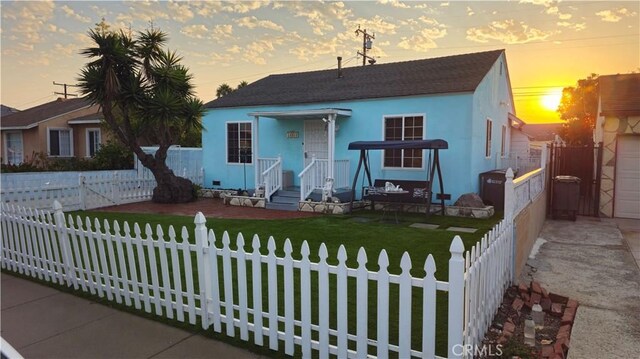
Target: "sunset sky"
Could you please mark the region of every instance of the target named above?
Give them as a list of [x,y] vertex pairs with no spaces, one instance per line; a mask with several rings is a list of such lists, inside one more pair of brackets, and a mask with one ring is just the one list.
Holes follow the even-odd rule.
[[298,72],[336,67],[336,56],[342,56],[345,66],[356,66],[362,62],[355,57],[363,40],[354,33],[358,26],[376,34],[370,55],[383,63],[436,57],[505,48],[518,117],[528,123],[560,121],[553,108],[563,86],[571,85],[592,73],[611,74],[640,71],[640,2],[523,0],[519,1],[463,1],[431,2],[381,0],[377,1],[317,2],[182,2],[172,1],[150,2],[101,2],[97,1],[59,2],[1,2],[1,101],[4,105],[24,109],[55,99],[53,92],[63,90],[51,82],[75,84],[80,69],[86,61],[79,53],[79,49],[91,45],[85,33],[104,17],[112,29],[127,28],[142,30],[151,23],[169,34],[169,47],[183,56],[184,62],[192,71],[198,96],[205,102],[214,99],[216,87],[223,82],[235,86],[242,81],[252,82],[273,73]]

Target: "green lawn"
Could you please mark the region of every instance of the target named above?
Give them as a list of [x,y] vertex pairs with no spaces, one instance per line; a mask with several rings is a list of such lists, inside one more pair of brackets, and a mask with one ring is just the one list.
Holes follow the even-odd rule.
[[[399,214],[400,224],[381,222],[381,212],[361,211],[353,215],[339,216],[322,216],[300,219],[283,220],[207,219],[207,228],[213,229],[218,240],[216,246],[221,247],[222,232],[226,230],[231,236],[231,248],[236,250],[235,237],[240,231],[245,236],[245,251],[252,252],[251,241],[254,234],[258,234],[262,243],[262,253],[267,254],[266,241],[273,235],[277,245],[276,255],[283,256],[283,243],[287,237],[292,241],[294,259],[298,259],[302,242],[306,240],[311,250],[310,261],[318,262],[318,247],[324,242],[329,252],[328,262],[335,265],[339,246],[344,245],[348,255],[347,266],[357,267],[356,256],[360,246],[366,249],[368,260],[367,268],[371,271],[378,271],[377,259],[381,250],[385,249],[389,258],[389,271],[394,274],[400,274],[400,259],[404,252],[409,252],[413,263],[411,274],[415,277],[424,277],[424,263],[428,254],[433,254],[436,264],[436,279],[446,281],[448,274],[449,246],[454,236],[459,234],[468,250],[475,243],[501,219],[501,213],[488,220],[433,216],[427,219],[420,214]],[[113,213],[84,211],[72,213],[81,217],[99,218],[103,220],[144,224],[161,225],[167,234],[168,225],[173,225],[178,233],[183,225],[188,229],[193,243],[194,217],[140,214]],[[438,292],[436,346],[438,355],[446,355],[447,325],[447,294]],[[421,349],[422,290],[414,290],[412,298],[412,349]],[[397,343],[398,327],[397,321],[398,295],[397,285],[390,284],[390,343]],[[369,281],[369,338],[376,338],[376,282]],[[355,314],[356,310],[355,279],[349,278],[348,309],[351,316],[349,323],[349,333],[355,333]],[[312,312],[317,312],[317,277],[312,271]],[[296,317],[299,320],[299,270],[295,270],[295,289]],[[478,228],[478,232],[471,234],[446,231],[449,226]],[[335,314],[335,275],[330,281],[330,311]],[[441,225],[437,230],[427,230],[408,227],[413,223],[428,223]],[[263,311],[267,308],[267,288],[266,283],[263,287]],[[210,329],[206,334],[228,341],[225,336],[217,335]],[[198,282],[195,256],[193,260],[194,281]],[[331,327],[335,329],[336,317],[330,314]],[[280,310],[283,315],[283,295],[279,295]],[[249,343],[229,340],[245,347],[252,347]],[[283,352],[271,353],[275,357],[284,356]],[[250,270],[248,270],[248,287],[251,288]],[[317,313],[312,315],[312,322],[317,323]],[[279,293],[283,293],[283,285],[280,279]],[[265,348],[251,348],[264,353]],[[248,304],[253,303],[250,290]],[[264,270],[263,281],[267,277]]]

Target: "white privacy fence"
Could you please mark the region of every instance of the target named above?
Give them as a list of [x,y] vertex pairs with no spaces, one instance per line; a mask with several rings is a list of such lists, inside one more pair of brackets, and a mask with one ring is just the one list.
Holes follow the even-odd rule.
[[[186,147],[176,146],[169,147],[165,164],[178,176],[189,178],[197,178],[202,170],[203,166],[202,159],[202,148]],[[150,170],[143,166],[138,159],[134,155],[135,167],[138,172],[140,177],[151,175]],[[146,153],[153,154],[157,151],[158,147],[151,146],[149,147],[142,147],[142,150]],[[203,185],[202,180],[196,184]]]
[[[414,357],[435,358],[436,326],[448,326],[448,357],[461,357],[460,345],[477,342],[490,322],[490,313],[495,313],[510,277],[509,273],[511,236],[506,223],[502,222],[465,256],[462,240],[456,236],[451,243],[448,282],[435,279],[436,263],[430,254],[422,267],[425,276],[415,277],[409,273],[414,269],[409,254],[405,252],[400,262],[401,274],[389,274],[389,259],[384,249],[372,264],[363,248],[357,253],[357,267],[348,267],[345,247],[339,247],[336,266],[323,243],[314,255],[305,241],[296,254],[288,238],[284,243],[282,256],[276,255],[276,241],[270,237],[265,248],[257,235],[251,239],[251,251],[245,251],[245,239],[240,233],[234,242],[226,232],[220,240],[207,228],[203,214],[195,215],[195,230],[169,228],[165,233],[161,227],[144,226],[76,219],[64,215],[59,204],[54,205],[55,213],[2,204],[0,221],[2,232],[1,248],[2,268],[43,280],[64,285],[160,316],[196,325],[248,341],[293,355],[349,358],[386,357],[392,353],[402,358]],[[449,302],[447,320],[436,318],[436,303],[441,300]],[[366,267],[377,264],[378,270],[374,272]]]
[[[3,174],[0,194],[2,203],[18,205],[36,209],[50,209],[54,200],[59,201],[65,208],[70,210],[91,209],[121,204],[150,200],[157,182],[149,171],[140,173],[134,170],[119,170],[117,171],[99,171],[77,172],[59,174],[55,173],[48,177],[48,173],[31,173]],[[194,184],[202,184],[204,172],[200,171],[196,176],[187,176]]]

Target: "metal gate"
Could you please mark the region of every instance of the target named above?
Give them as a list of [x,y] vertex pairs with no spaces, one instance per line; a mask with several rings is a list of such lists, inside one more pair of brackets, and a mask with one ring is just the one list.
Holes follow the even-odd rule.
[[580,187],[580,197],[578,215],[599,217],[600,195],[600,184],[602,164],[602,142],[597,145],[573,146],[551,145],[550,158],[551,156],[550,166],[551,174],[549,187],[550,189],[548,214],[552,212],[551,209],[553,198],[553,177],[561,175],[567,175],[581,178]]

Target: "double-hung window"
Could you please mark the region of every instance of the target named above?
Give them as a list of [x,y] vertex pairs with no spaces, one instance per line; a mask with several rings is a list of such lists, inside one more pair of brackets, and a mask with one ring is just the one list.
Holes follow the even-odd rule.
[[5,149],[6,157],[5,161],[9,164],[18,164],[22,163],[23,159],[23,140],[21,132],[7,132],[5,135]]
[[[384,141],[392,141],[422,140],[424,135],[424,116],[415,115],[407,116],[398,115],[400,116],[386,116],[384,119]],[[390,150],[384,150],[384,168],[421,168],[423,164],[423,151],[420,149],[394,149]]]
[[87,151],[86,155],[89,157],[94,157],[100,146],[101,140],[101,134],[100,129],[95,128],[87,129],[86,136],[86,141],[87,141],[86,145]]
[[250,164],[253,163],[252,152],[252,122],[229,122],[227,125],[227,163],[246,163]]
[[73,141],[72,130],[67,128],[52,128],[48,130],[48,148],[49,156],[62,157],[69,157],[73,156]]

